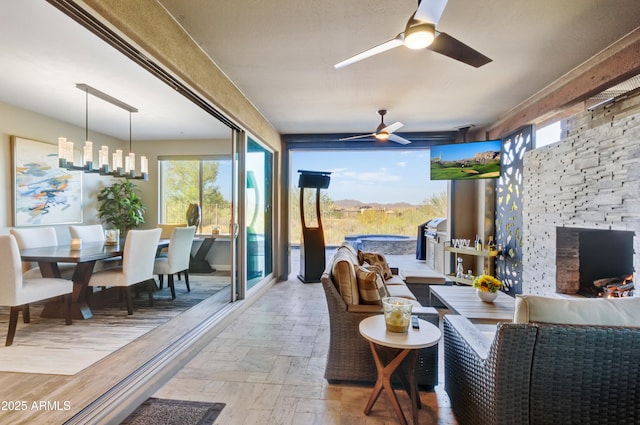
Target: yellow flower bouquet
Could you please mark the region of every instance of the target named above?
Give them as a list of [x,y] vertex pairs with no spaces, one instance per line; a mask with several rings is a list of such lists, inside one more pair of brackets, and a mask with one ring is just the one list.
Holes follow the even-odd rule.
[[498,291],[498,290],[502,288],[502,284],[499,280],[494,277],[489,275],[483,274],[483,275],[476,277],[472,283],[472,287],[485,292],[490,292],[494,293]]

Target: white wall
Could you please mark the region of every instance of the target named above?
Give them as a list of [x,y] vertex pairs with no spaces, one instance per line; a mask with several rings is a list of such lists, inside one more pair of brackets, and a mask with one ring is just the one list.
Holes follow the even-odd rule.
[[[13,225],[12,186],[13,165],[12,161],[10,136],[14,135],[30,139],[56,144],[58,137],[64,136],[77,143],[85,140],[85,129],[60,121],[49,118],[8,104],[0,103],[0,139],[2,145],[0,149],[0,162],[2,169],[0,176],[0,185],[3,189],[0,199],[0,234],[7,234],[9,229]],[[111,178],[86,173],[83,177],[83,223],[92,224],[100,222],[96,215],[97,203],[96,194],[99,190],[110,182]],[[115,147],[124,149],[125,143],[121,140],[90,131],[90,137],[95,146],[108,145],[112,151]],[[69,241],[68,229],[67,225],[56,226],[60,242]]]
[[[77,143],[85,139],[85,129],[0,102],[0,138],[2,145],[0,152],[0,163],[2,167],[0,178],[0,186],[3,190],[0,200],[0,234],[7,234],[13,223],[12,196],[12,165],[10,136],[14,135],[39,141],[57,143],[57,138],[63,136]],[[158,156],[185,155],[231,155],[231,150],[231,129],[229,140],[202,140],[186,141],[182,140],[160,141],[141,141],[132,143],[132,148],[138,157],[145,154],[149,160],[149,181],[135,180],[147,208],[145,216],[146,224],[141,227],[150,228],[157,226],[158,218],[158,175],[157,162]],[[97,193],[104,187],[112,183],[116,178],[84,173],[83,178],[83,223],[88,224],[100,223],[97,215]],[[94,146],[108,145],[111,152],[116,148],[128,151],[128,142],[90,131],[90,139],[94,142]],[[68,225],[56,226],[59,241],[63,243],[69,240]]]

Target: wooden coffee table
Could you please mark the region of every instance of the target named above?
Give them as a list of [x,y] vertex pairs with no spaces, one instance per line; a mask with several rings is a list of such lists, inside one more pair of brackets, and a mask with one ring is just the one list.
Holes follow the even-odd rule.
[[[370,346],[378,374],[377,380],[364,411],[365,415],[369,414],[382,391],[385,390],[396,413],[402,425],[407,425],[407,421],[399,403],[390,381],[391,375],[395,372],[401,380],[411,399],[413,425],[418,425],[418,409],[421,405],[415,378],[415,370],[418,350],[435,345],[440,341],[441,333],[437,327],[419,318],[419,329],[410,328],[406,333],[387,332],[383,314],[368,317],[359,323],[359,331],[362,336],[369,341]],[[398,350],[395,356],[388,364],[384,365],[376,348],[377,345]],[[409,370],[406,375],[402,374],[402,368],[399,367],[406,357]]]
[[[469,286],[457,286],[432,286],[430,296],[435,297],[439,300],[448,308],[456,313],[469,319],[472,323],[479,324],[494,324],[498,322],[505,321],[509,322],[513,320],[515,302],[514,298],[498,290],[498,297],[494,302],[488,303],[481,301],[476,294],[476,289]],[[433,297],[429,300],[433,302]]]

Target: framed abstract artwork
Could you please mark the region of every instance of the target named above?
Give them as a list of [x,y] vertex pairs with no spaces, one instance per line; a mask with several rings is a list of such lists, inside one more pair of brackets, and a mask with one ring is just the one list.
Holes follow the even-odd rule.
[[27,226],[52,225],[82,222],[82,173],[59,168],[57,147],[55,144],[33,140],[16,136],[11,136],[11,142],[13,157],[13,195],[14,217],[13,223],[14,227]]

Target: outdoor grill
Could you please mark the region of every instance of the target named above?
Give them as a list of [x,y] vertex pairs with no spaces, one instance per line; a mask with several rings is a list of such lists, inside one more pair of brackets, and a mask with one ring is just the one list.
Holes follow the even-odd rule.
[[447,222],[446,218],[434,218],[426,223],[425,229],[426,249],[426,263],[435,271],[443,274],[445,269],[444,258],[444,243],[447,238]]

